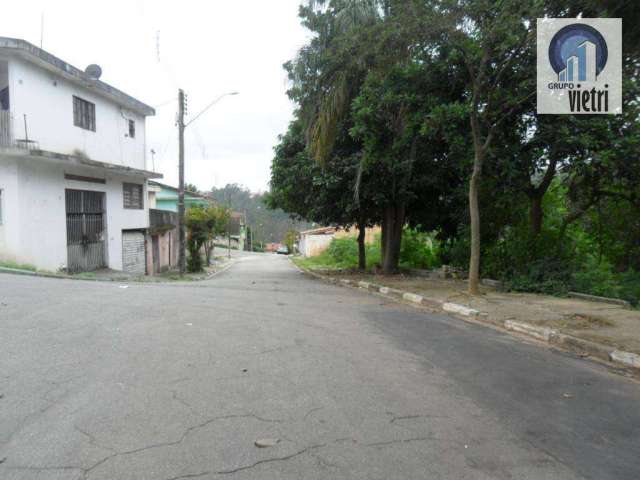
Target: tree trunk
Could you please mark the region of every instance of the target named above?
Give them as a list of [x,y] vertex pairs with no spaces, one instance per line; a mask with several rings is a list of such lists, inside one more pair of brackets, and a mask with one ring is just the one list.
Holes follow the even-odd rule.
[[385,261],[386,247],[386,241],[387,221],[384,212],[382,213],[381,230],[381,266],[383,265]]
[[365,242],[366,234],[366,226],[364,222],[359,222],[358,226],[359,232],[358,239],[358,268],[362,271],[366,270],[366,246]]
[[551,185],[556,173],[558,161],[556,156],[554,156],[550,161],[542,181],[539,186],[535,188],[532,186],[527,193],[531,202],[529,214],[531,232],[535,237],[541,233],[542,229],[544,213],[542,205],[544,196]]
[[383,274],[392,274],[397,272],[400,258],[400,254],[402,235],[405,219],[405,205],[393,205],[386,208],[384,214],[382,237],[383,238],[382,265]]
[[542,196],[538,195],[535,195],[530,197],[531,204],[529,213],[530,225],[531,232],[534,237],[540,234],[542,230],[543,219]]
[[468,290],[471,295],[479,295],[480,271],[480,254],[481,240],[480,217],[478,194],[481,171],[482,160],[481,153],[476,150],[473,172],[469,186],[469,201],[471,232],[471,237]]

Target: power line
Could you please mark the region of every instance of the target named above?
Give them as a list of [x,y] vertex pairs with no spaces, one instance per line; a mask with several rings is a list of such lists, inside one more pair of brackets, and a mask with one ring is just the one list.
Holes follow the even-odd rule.
[[154,106],[153,108],[160,108],[169,104],[173,102],[177,101],[177,98],[173,97],[175,98],[170,99],[159,104]]

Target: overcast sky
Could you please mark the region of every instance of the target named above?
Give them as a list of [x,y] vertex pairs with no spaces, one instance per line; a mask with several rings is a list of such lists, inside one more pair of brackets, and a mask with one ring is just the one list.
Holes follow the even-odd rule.
[[273,147],[279,134],[284,133],[292,116],[293,106],[285,95],[288,84],[282,64],[293,57],[309,36],[297,19],[299,0],[218,0],[196,1],[111,0],[107,2],[62,0],[55,1],[23,0],[4,7],[0,16],[0,36],[21,38],[39,46],[42,14],[44,14],[43,45],[45,50],[82,69],[90,63],[98,63],[103,69],[102,80],[156,108],[157,114],[147,120],[148,168],[152,168],[150,150],[155,150],[155,169],[164,174],[166,183],[177,184],[177,131],[175,127],[177,88],[187,91],[191,117],[222,93],[239,90],[240,95],[225,98],[186,131],[186,180],[203,189],[239,182],[254,191],[264,191],[268,184]]

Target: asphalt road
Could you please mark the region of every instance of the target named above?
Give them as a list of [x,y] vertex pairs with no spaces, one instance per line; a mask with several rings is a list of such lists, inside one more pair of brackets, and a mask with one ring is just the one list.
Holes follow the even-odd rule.
[[[230,270],[206,282],[187,284],[129,284],[89,282],[0,275],[0,478],[4,480],[239,479],[553,479],[634,480],[640,478],[640,385],[608,371],[605,367],[534,345],[493,330],[443,316],[429,314],[362,292],[323,284],[298,272],[285,258],[269,255],[241,256]],[[279,440],[272,448],[256,448],[257,439]]]

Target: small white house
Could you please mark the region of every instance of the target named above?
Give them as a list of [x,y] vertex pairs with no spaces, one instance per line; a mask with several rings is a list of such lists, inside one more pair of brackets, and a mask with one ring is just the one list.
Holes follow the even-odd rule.
[[149,225],[146,184],[148,179],[162,176],[146,170],[145,118],[155,114],[154,109],[99,80],[100,68],[93,66],[82,71],[25,41],[0,37],[0,260],[31,264],[45,270],[87,271],[106,268],[145,274],[145,232]]
[[327,249],[336,235],[337,229],[334,227],[324,227],[300,232],[299,237],[298,249],[301,255],[305,257],[311,257],[319,255]]

